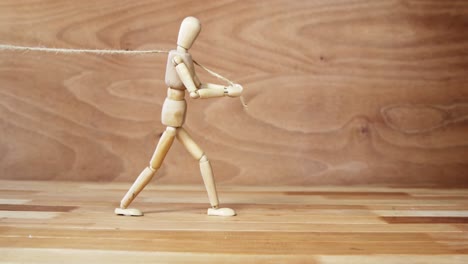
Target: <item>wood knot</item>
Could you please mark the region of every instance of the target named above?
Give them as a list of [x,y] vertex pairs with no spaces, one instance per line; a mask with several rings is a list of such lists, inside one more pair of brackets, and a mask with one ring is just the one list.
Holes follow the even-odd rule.
[[371,131],[370,122],[367,118],[363,117],[358,117],[352,120],[351,127],[354,132],[355,137],[359,140],[363,140],[371,136]]
[[393,129],[405,133],[413,134],[426,132],[445,126],[451,122],[451,116],[448,110],[440,107],[429,105],[417,105],[404,104],[400,105],[393,105],[382,109],[381,113],[386,124]]

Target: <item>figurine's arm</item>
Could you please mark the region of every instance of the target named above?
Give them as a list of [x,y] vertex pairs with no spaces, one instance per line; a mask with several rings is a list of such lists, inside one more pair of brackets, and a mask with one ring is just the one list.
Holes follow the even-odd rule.
[[211,98],[227,96],[232,97],[237,97],[241,95],[243,89],[241,85],[237,84],[235,84],[231,86],[227,86],[215,84],[207,83],[203,83],[197,91],[197,92],[200,96],[200,98]]
[[177,72],[180,79],[190,94],[191,99],[192,98],[198,98],[200,97],[198,93],[197,92],[197,87],[188,68],[183,62],[182,58],[178,57],[180,56],[176,56],[173,58],[173,62],[175,66],[176,72]]
[[[243,87],[237,84],[232,86],[226,86],[208,83],[203,84],[199,81],[197,76],[192,76],[187,66],[185,65],[180,57],[176,56],[173,61],[177,72],[179,77],[189,92],[192,99],[200,98],[204,99],[207,98],[224,97],[222,96],[238,97],[242,93]],[[196,88],[199,87],[199,89]]]
[[198,93],[200,96],[200,98],[213,98],[226,96],[228,93],[228,88],[222,85],[213,84],[209,83],[203,83],[205,84],[201,84]]
[[232,97],[239,97],[243,91],[243,87],[239,84],[235,84],[228,86],[221,85],[208,83],[203,83],[205,84],[201,84],[200,88],[197,92],[200,96],[200,98],[210,98],[227,96]]

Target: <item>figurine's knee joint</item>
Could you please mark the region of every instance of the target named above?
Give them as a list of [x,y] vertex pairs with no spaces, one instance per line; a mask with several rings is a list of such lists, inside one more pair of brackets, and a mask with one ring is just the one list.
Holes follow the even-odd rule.
[[199,160],[200,163],[205,162],[209,162],[209,159],[208,158],[204,153]]

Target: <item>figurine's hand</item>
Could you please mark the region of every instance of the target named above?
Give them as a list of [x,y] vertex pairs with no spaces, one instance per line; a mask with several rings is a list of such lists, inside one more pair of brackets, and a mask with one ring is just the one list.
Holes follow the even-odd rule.
[[228,96],[233,97],[239,97],[241,94],[243,90],[243,87],[239,84],[235,84],[231,86],[228,86],[227,88]]

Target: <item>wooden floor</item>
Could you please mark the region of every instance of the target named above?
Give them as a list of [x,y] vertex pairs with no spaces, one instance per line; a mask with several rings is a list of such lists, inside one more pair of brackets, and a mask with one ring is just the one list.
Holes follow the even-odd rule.
[[144,217],[131,217],[115,216],[112,212],[129,185],[122,183],[79,183],[0,181],[0,262],[17,263],[236,263],[468,263],[468,189],[410,189],[375,187],[223,187],[219,188],[223,205],[235,208],[239,215],[231,218],[210,217],[206,215],[207,197],[201,186],[157,186],[153,184],[141,194],[133,205],[146,212]]

